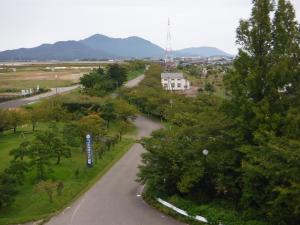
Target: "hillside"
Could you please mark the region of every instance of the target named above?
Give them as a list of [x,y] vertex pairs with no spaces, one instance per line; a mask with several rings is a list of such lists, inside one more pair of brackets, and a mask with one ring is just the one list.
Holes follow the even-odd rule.
[[[113,38],[98,34],[96,34],[85,39],[78,41],[62,41],[51,44],[43,44],[37,47],[31,48],[22,48],[14,50],[9,50],[0,52],[0,61],[27,61],[36,60],[40,61],[53,60],[78,60],[87,59],[91,60],[98,59],[98,60],[105,59],[120,59],[143,58],[157,58],[155,59],[163,58],[165,53],[164,49],[157,45],[149,41],[139,37],[134,36],[126,38]],[[213,47],[199,47],[197,48],[190,48],[174,51],[174,57],[196,57],[225,56],[231,56],[225,52]]]

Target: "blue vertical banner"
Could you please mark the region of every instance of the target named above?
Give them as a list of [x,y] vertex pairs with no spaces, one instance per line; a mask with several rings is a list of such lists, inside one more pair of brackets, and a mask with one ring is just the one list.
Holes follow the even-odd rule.
[[87,165],[88,167],[92,167],[93,165],[93,153],[92,142],[92,138],[90,134],[87,134],[86,137],[86,145],[87,161]]

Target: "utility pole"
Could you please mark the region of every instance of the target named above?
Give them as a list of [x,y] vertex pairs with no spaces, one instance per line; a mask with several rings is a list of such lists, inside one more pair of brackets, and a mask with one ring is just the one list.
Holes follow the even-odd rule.
[[58,89],[57,88],[58,82],[57,84],[58,76],[56,73],[55,77],[56,83],[55,81],[56,85],[55,83],[56,89],[56,96],[58,93]]

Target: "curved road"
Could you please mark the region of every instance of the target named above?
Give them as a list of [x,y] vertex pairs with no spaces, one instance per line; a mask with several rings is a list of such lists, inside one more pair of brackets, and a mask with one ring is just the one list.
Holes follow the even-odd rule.
[[[135,180],[138,169],[137,167],[140,163],[140,156],[144,149],[140,144],[134,144],[130,150],[126,153],[124,157],[113,166],[93,187],[75,202],[58,215],[52,218],[47,224],[50,225],[178,225],[182,224],[169,217],[162,214],[146,204],[140,196],[142,188]],[[135,121],[135,124],[138,129],[138,134],[139,138],[149,136],[153,130],[161,128],[161,125],[143,116],[139,116]]]

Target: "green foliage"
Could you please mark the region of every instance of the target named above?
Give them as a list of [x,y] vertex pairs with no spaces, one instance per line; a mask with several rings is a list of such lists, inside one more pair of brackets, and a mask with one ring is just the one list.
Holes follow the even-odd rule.
[[106,119],[107,124],[107,128],[109,128],[109,124],[111,120],[115,119],[116,117],[115,111],[113,103],[110,102],[106,103],[103,107],[103,108],[101,112],[101,116],[105,121]]
[[215,88],[214,88],[213,84],[210,83],[206,83],[204,89],[205,91],[211,93],[215,92]]
[[19,147],[14,149],[10,151],[10,156],[11,154],[14,158],[14,160],[20,159],[20,161],[21,159],[22,161],[25,156],[28,156],[29,152],[29,147],[30,143],[29,141],[25,141],[21,143]]
[[63,194],[64,185],[65,184],[61,181],[57,183],[56,192],[57,190],[57,195],[60,196]]
[[[141,83],[141,87],[125,92],[126,99],[139,106],[142,111],[168,121],[169,129],[155,132],[151,138],[147,138],[142,141],[147,151],[143,156],[143,163],[140,167],[139,178],[140,182],[147,183],[150,192],[163,196],[179,195],[185,198],[193,199],[193,203],[200,205],[217,201],[228,202],[243,219],[245,223],[259,224],[256,220],[275,225],[296,225],[300,223],[299,204],[300,166],[299,162],[300,148],[300,125],[299,121],[300,103],[300,29],[295,17],[294,9],[289,1],[279,0],[276,6],[269,0],[255,0],[250,20],[241,21],[237,33],[237,43],[240,47],[239,52],[233,67],[224,78],[229,98],[222,100],[212,96],[203,94],[196,98],[187,98],[163,91],[159,82],[159,68],[154,65],[146,75],[146,79]],[[226,215],[222,215],[223,220],[235,224],[232,218],[226,219]],[[202,149],[208,149],[209,153],[206,158],[202,153]],[[205,211],[203,216],[210,215],[210,211]],[[273,21],[271,16],[274,12]]]
[[9,206],[14,200],[16,193],[17,195],[16,186],[16,182],[14,178],[9,174],[5,172],[2,172],[0,175],[0,208],[3,208]]
[[113,65],[109,65],[106,71],[101,68],[96,69],[80,78],[80,82],[84,87],[85,92],[90,95],[99,96],[103,96],[119,87],[126,81],[127,77],[127,73],[126,68],[118,64],[111,64]]
[[26,119],[27,119],[26,116],[25,111],[21,109],[13,109],[11,110],[7,110],[5,114],[4,115],[4,119],[3,117],[4,122],[2,123],[6,124],[3,126],[7,128],[5,129],[13,129],[13,132],[16,133],[17,129],[17,127],[25,123]]
[[57,188],[57,183],[50,180],[46,180],[48,181],[40,181],[36,186],[36,191],[41,192],[42,192],[46,193],[49,199],[49,203],[53,203],[53,196],[56,186]]
[[67,112],[63,105],[63,104],[59,96],[55,96],[55,97],[49,99],[42,102],[38,105],[36,110],[38,115],[35,116],[42,118],[44,120],[49,121],[53,121],[58,122],[67,119]]
[[[272,22],[269,15],[274,8],[269,0],[255,1],[251,19],[247,21],[241,21],[237,37],[237,42],[240,46],[239,55],[234,64],[234,69],[226,77],[227,88],[231,91],[231,98],[227,105],[227,112],[239,125],[246,141],[243,145],[237,146],[243,155],[241,162],[242,177],[241,196],[240,202],[244,208],[260,210],[273,224],[298,224],[300,220],[298,210],[300,206],[293,201],[287,202],[285,193],[291,193],[292,199],[299,199],[299,193],[292,190],[300,183],[297,173],[300,173],[300,165],[293,160],[299,153],[299,125],[296,114],[299,110],[299,101],[300,69],[299,26],[295,18],[295,12],[290,2],[283,0],[279,0]],[[291,120],[291,115],[295,116]]]
[[16,184],[21,185],[24,183],[25,174],[29,171],[29,168],[28,163],[22,160],[14,160],[10,162],[10,166],[4,172],[8,174],[15,180]]
[[108,68],[107,73],[110,78],[115,83],[116,87],[120,87],[127,79],[127,73],[126,69],[122,66],[118,64],[111,64],[113,65],[109,65]]
[[63,135],[64,139],[69,146],[74,147],[78,147],[82,144],[80,140],[81,136],[81,131],[80,133],[79,125],[75,122],[71,122],[73,123],[68,123],[64,126],[63,131]]

